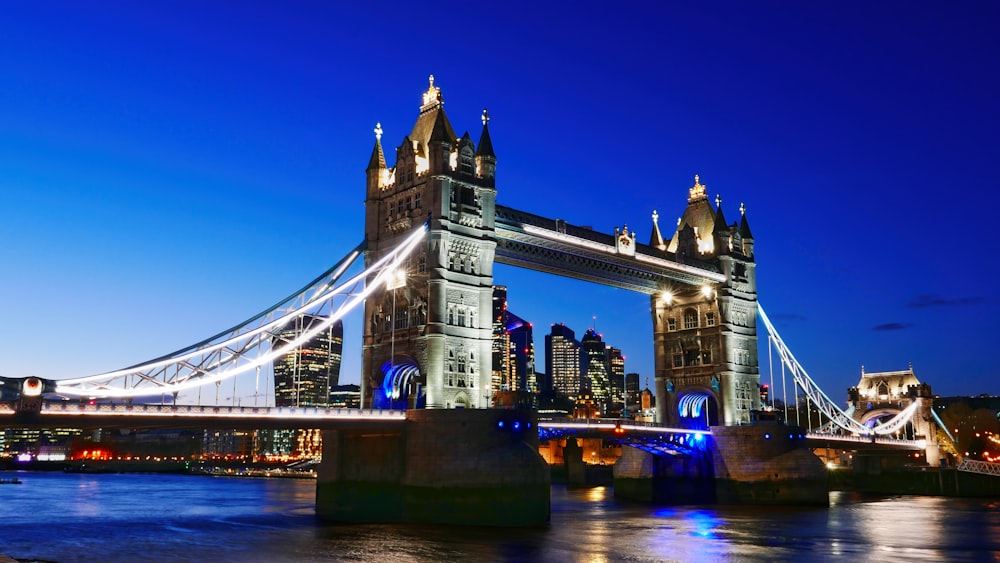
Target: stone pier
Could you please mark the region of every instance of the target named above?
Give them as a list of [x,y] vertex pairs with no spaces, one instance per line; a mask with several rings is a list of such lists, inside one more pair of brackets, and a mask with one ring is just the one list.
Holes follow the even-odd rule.
[[693,455],[674,456],[653,454],[629,447],[623,448],[623,455],[615,467],[615,495],[619,498],[669,504],[708,503],[731,504],[785,504],[790,505],[829,504],[829,493],[826,468],[823,463],[804,446],[804,432],[801,428],[778,425],[756,425],[752,426],[714,426],[702,449],[696,449]]
[[494,526],[530,526],[547,523],[550,511],[550,473],[547,465],[537,451],[537,429],[534,414],[518,411],[460,409],[438,410],[408,410],[405,424],[395,429],[381,431],[341,430],[323,431],[323,458],[317,475],[316,512],[321,519],[344,522],[385,522],[430,523]]

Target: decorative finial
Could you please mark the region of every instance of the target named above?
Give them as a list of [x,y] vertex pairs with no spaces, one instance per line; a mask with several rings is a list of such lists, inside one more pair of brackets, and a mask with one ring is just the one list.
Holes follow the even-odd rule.
[[658,223],[658,218],[659,216],[656,210],[653,210],[652,215],[652,219],[655,225],[656,224]]
[[720,194],[717,194],[715,201],[717,208],[721,207],[721,205],[722,199]]
[[427,91],[423,93],[421,110],[422,112],[436,107],[440,107],[443,103],[443,99],[441,95],[440,88],[434,85],[434,76],[432,73],[429,77],[429,86]]
[[694,177],[695,183],[689,190],[689,203],[707,199],[705,192],[707,187],[700,183],[700,177],[696,174]]
[[376,136],[376,140],[379,141],[383,133],[380,122],[377,122],[374,132]]
[[677,219],[677,223],[678,229],[681,225],[682,218],[678,217]]
[[740,211],[741,215],[745,215],[745,206],[744,202],[741,202],[740,207]]
[[486,126],[490,119],[487,108],[484,108],[481,119],[484,126]]

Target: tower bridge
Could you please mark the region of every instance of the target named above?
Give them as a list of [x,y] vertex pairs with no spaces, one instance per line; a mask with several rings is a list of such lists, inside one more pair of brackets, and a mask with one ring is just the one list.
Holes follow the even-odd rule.
[[[777,332],[757,300],[755,242],[743,204],[737,221],[727,220],[720,197],[711,202],[698,175],[688,190],[687,204],[674,232],[661,231],[655,210],[647,244],[625,224],[608,234],[497,204],[496,165],[486,109],[478,144],[466,133],[458,138],[445,112],[443,95],[431,77],[412,130],[401,139],[392,168],[386,163],[380,123],[366,173],[365,240],[331,268],[291,296],[230,329],[181,350],[120,370],[66,380],[0,379],[1,390],[16,386],[19,398],[0,414],[0,421],[45,425],[42,419],[145,420],[148,424],[179,418],[273,425],[298,424],[324,427],[324,464],[316,501],[332,519],[351,519],[352,507],[388,502],[386,511],[363,518],[399,520],[424,510],[409,501],[440,493],[459,502],[492,503],[536,520],[547,518],[547,469],[536,453],[528,454],[539,434],[520,431],[513,440],[498,439],[491,404],[493,264],[502,263],[633,291],[649,296],[655,369],[656,423],[647,428],[632,428],[628,441],[645,449],[642,455],[666,454],[681,461],[656,463],[631,452],[623,471],[657,469],[642,479],[697,474],[729,483],[725,499],[813,500],[822,469],[801,454],[811,440],[838,441],[831,433],[838,431],[857,447],[925,448],[929,462],[937,463],[933,426],[918,423],[921,442],[885,440],[930,405],[929,387],[907,387],[913,407],[901,408],[880,425],[856,416],[864,390],[852,390],[853,412],[846,412],[814,383]],[[303,343],[356,308],[363,309],[362,409],[352,413],[208,410],[177,405],[112,410],[64,407],[42,400],[47,396],[119,399],[156,395],[176,397],[184,390],[215,389],[240,377],[260,380],[260,368]],[[761,400],[758,352],[758,317],[785,373],[830,423],[823,435],[753,425],[755,413],[772,407]],[[572,432],[573,421],[541,421],[543,433]],[[774,474],[795,483],[789,497],[770,489]],[[275,338],[293,318],[303,326],[297,339]],[[433,471],[445,460],[456,468],[447,477]],[[693,469],[682,460],[715,456]],[[546,499],[526,498],[512,481]],[[364,271],[350,276],[347,271],[363,257]],[[714,453],[698,454],[702,440]],[[462,443],[461,449],[450,451],[444,444]],[[403,495],[385,499],[387,488]],[[435,522],[448,509],[427,518]]]

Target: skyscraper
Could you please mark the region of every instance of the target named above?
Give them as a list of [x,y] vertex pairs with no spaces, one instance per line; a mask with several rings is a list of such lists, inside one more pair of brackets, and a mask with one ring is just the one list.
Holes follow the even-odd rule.
[[507,302],[507,290],[505,286],[494,286],[492,301],[492,360],[491,385],[494,393],[511,390],[510,337],[507,328],[508,321]]
[[581,346],[584,352],[585,363],[582,371],[585,373],[584,378],[587,382],[592,396],[595,402],[600,408],[602,413],[606,412],[612,395],[610,377],[608,370],[607,348],[601,337],[594,329],[590,327],[581,340]]
[[533,342],[533,329],[530,323],[512,313],[507,312],[507,332],[509,343],[509,353],[512,388],[517,390],[537,393],[537,384],[534,377],[535,352]]
[[562,323],[551,325],[551,333],[545,337],[546,371],[547,378],[551,383],[553,391],[561,395],[574,398],[579,395],[581,388],[581,353],[580,344],[576,341],[574,332]]
[[[312,338],[285,352],[273,361],[275,405],[281,407],[330,406],[332,390],[338,387],[343,345],[343,323],[338,320]],[[257,455],[268,458],[305,457],[317,457],[321,454],[320,431],[315,429],[293,430],[263,430],[256,432],[255,449]],[[325,317],[302,315],[285,326],[272,340],[271,345],[275,348],[287,346],[316,324],[325,321]]]
[[[273,364],[276,406],[328,406],[330,402],[330,389],[338,386],[343,344],[343,323],[338,320],[311,339],[276,359]],[[323,317],[304,315],[286,325],[272,340],[272,347],[283,346],[297,338],[312,325],[324,321]]]

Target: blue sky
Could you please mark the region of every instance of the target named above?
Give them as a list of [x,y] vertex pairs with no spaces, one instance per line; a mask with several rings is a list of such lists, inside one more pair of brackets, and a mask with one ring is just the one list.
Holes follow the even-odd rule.
[[[498,203],[608,232],[625,223],[646,241],[654,208],[667,226],[682,212],[695,173],[733,218],[744,201],[756,241],[759,298],[798,358],[832,398],[840,401],[861,372],[905,369],[908,364],[941,395],[1000,393],[995,357],[998,266],[992,256],[998,195],[999,7],[989,2],[828,2],[476,4],[343,7],[324,2],[19,3],[6,6],[0,29],[0,301],[6,320],[0,342],[0,375],[62,378],[102,372],[143,361],[208,336],[257,312],[319,274],[363,237],[364,174],[378,121],[389,156],[413,125],[428,74],[434,73],[454,128],[478,138],[480,112],[488,106],[497,161]],[[652,376],[651,320],[646,296],[499,266],[494,281],[508,286],[511,309],[534,324],[540,357],[547,325],[563,321],[581,335],[594,321],[607,342],[624,350],[627,370]],[[360,360],[360,320],[348,318],[343,381],[356,383]]]

